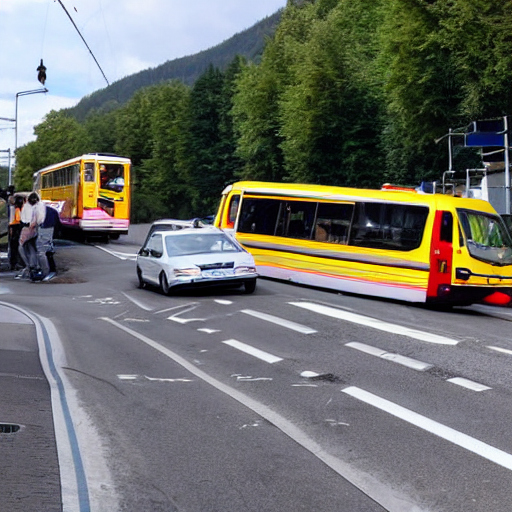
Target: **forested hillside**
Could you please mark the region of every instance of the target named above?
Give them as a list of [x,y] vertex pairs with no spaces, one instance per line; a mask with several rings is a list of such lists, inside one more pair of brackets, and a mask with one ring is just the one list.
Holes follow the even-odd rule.
[[134,94],[140,88],[175,79],[191,86],[197,79],[211,65],[223,70],[228,66],[235,56],[240,55],[251,61],[257,61],[261,56],[267,38],[273,36],[280,19],[281,11],[277,11],[274,15],[267,17],[248,29],[237,34],[220,44],[191,56],[182,57],[165,63],[154,68],[144,70],[115,82],[108,87],[95,92],[85,97],[74,107],[68,110],[69,114],[81,121],[93,110],[106,112],[125,104]]
[[[140,89],[124,105],[112,111],[95,110],[81,121],[64,111],[50,113],[35,129],[38,139],[19,149],[15,179],[18,187],[28,188],[32,173],[40,167],[86,152],[114,152],[132,158],[135,180],[133,220],[149,220],[161,216],[189,217],[212,213],[225,185],[240,178],[371,187],[387,181],[414,185],[425,179],[438,179],[447,167],[447,144],[434,142],[453,128],[465,126],[473,120],[509,115],[512,110],[512,2],[488,0],[289,0],[273,38],[269,40],[258,63],[237,56],[226,69],[211,65],[192,85],[176,80]],[[454,163],[465,169],[468,163],[459,154]]]

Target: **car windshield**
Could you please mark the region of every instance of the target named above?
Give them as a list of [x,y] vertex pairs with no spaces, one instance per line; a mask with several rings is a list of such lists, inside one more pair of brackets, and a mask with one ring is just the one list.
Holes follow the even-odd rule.
[[459,209],[458,213],[467,241],[468,250],[472,256],[478,259],[498,265],[512,265],[512,241],[509,233],[503,221],[499,216],[475,211]]
[[169,256],[182,256],[209,253],[228,253],[238,252],[241,250],[236,244],[223,233],[207,233],[199,231],[191,233],[182,233],[174,235],[170,235],[166,236],[166,246]]

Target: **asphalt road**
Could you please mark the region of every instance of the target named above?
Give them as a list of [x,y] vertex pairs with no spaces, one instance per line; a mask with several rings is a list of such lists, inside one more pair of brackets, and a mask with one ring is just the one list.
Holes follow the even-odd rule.
[[[442,312],[407,304],[333,293],[261,279],[253,296],[237,291],[187,293],[166,297],[154,290],[137,290],[133,257],[148,227],[133,227],[129,236],[107,245],[60,244],[57,254],[60,275],[47,285],[15,281],[4,272],[0,274],[0,301],[13,304],[40,319],[53,350],[49,356],[61,380],[60,402],[53,407],[57,443],[74,447],[67,461],[64,447],[58,450],[64,510],[112,511],[319,511],[360,512],[385,511],[510,512],[512,496],[511,388],[512,342],[509,335],[512,310],[477,306]],[[45,422],[48,416],[48,394],[40,398]],[[39,476],[30,474],[25,486],[27,495]],[[60,428],[67,417],[62,403],[68,406],[72,427]],[[76,445],[68,440],[76,434]]]

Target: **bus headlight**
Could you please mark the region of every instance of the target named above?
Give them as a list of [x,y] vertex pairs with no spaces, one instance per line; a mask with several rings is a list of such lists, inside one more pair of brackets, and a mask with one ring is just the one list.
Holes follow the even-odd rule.
[[250,274],[256,273],[256,268],[252,266],[241,266],[235,268],[235,275],[239,275]]

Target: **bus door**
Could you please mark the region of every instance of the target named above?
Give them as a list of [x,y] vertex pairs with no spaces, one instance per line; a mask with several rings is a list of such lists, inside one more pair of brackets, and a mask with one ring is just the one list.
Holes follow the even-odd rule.
[[[96,202],[96,193],[97,195],[96,186],[96,178],[95,165],[94,160],[90,162],[84,162],[83,166],[83,180],[81,184],[82,188],[82,194],[78,194],[79,200],[78,210],[81,217],[83,208],[88,209],[92,209],[97,207]],[[79,204],[81,200],[82,204]]]
[[449,211],[436,211],[433,228],[430,253],[430,270],[427,294],[427,299],[448,297],[451,293],[452,275],[453,245],[453,214]]

